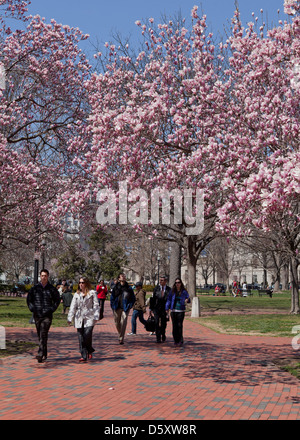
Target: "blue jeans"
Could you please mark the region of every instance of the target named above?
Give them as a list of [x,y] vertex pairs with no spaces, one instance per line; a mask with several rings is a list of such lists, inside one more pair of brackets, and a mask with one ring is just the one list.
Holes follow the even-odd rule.
[[140,310],[133,310],[131,321],[132,331],[132,333],[136,334],[136,323],[138,317],[140,321],[144,326],[146,323],[146,321],[143,316],[143,312]]

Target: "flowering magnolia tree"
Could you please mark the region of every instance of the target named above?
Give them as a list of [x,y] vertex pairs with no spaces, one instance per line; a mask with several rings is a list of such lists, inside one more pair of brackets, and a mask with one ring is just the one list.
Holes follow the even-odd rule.
[[[63,220],[67,211],[82,212],[96,197],[98,191],[107,188],[115,191],[121,201],[120,183],[125,182],[132,206],[126,214],[126,219],[134,217],[136,225],[145,213],[141,199],[157,189],[173,192],[174,199],[185,190],[204,191],[204,206],[197,205],[193,212],[183,205],[180,220],[175,221],[175,210],[170,222],[159,226],[166,240],[175,240],[184,247],[188,266],[190,295],[195,295],[196,262],[201,250],[220,233],[243,234],[255,227],[278,236],[277,245],[290,256],[293,285],[292,313],[299,313],[299,303],[297,271],[299,263],[299,46],[299,1],[285,1],[285,12],[291,16],[290,23],[281,23],[265,35],[262,28],[257,32],[254,24],[249,23],[247,29],[243,29],[237,10],[233,22],[232,34],[228,41],[216,48],[204,20],[193,7],[191,30],[187,28],[184,21],[171,21],[155,26],[151,18],[148,24],[137,23],[144,37],[144,47],[137,57],[130,56],[126,46],[120,48],[107,44],[108,55],[103,73],[90,75],[91,67],[77,45],[87,37],[75,29],[26,15],[27,2],[19,0],[0,0],[0,64],[5,70],[5,87],[0,90],[0,236],[2,242],[8,238],[27,243],[48,231],[63,232]],[[204,227],[191,233],[191,216],[204,214]],[[151,227],[156,234],[149,204],[142,226]],[[6,23],[12,17],[17,20],[17,30],[12,31]],[[89,213],[96,215],[91,207]]]
[[[28,2],[17,0],[0,0],[0,62],[5,72],[5,87],[0,92],[0,127],[1,133],[0,154],[0,239],[3,244],[6,239],[18,240],[28,243],[39,235],[49,231],[63,232],[63,219],[72,202],[75,210],[76,206],[76,192],[79,179],[72,162],[72,157],[68,151],[67,144],[78,136],[80,123],[84,124],[87,113],[87,101],[83,82],[88,78],[90,66],[77,44],[86,37],[79,30],[57,24],[53,19],[49,24],[39,16],[26,16],[26,7]],[[18,21],[14,24],[15,32],[7,24],[7,19],[14,17]]]
[[226,73],[229,82],[232,86],[230,92],[232,104],[230,126],[225,140],[231,153],[232,166],[225,171],[222,182],[224,190],[227,194],[227,201],[219,211],[219,229],[237,235],[247,233],[249,224],[264,231],[271,231],[273,236],[277,236],[277,249],[286,252],[290,259],[292,283],[292,313],[299,313],[299,281],[298,277],[300,233],[300,141],[299,137],[300,129],[299,117],[300,103],[300,92],[298,72],[295,68],[300,59],[300,30],[299,1],[290,1],[285,3],[285,11],[292,15],[291,23],[286,22],[271,30],[264,36],[256,33],[252,22],[246,30],[242,28],[237,10],[233,34],[228,43],[231,52],[230,65]]
[[195,6],[192,11],[193,24],[190,32],[183,22],[170,21],[156,27],[150,18],[148,25],[137,22],[145,38],[143,51],[135,58],[120,52],[114,45],[108,46],[109,56],[104,73],[93,75],[87,86],[91,104],[90,131],[92,138],[92,146],[87,145],[76,163],[88,170],[97,180],[98,188],[107,187],[117,189],[118,182],[125,180],[129,190],[142,189],[150,196],[150,192],[158,188],[170,191],[176,189],[204,190],[204,208],[205,218],[204,231],[197,232],[193,235],[188,235],[188,223],[184,217],[180,224],[170,223],[165,226],[165,239],[177,240],[185,249],[189,275],[189,290],[191,295],[195,295],[196,275],[196,264],[199,254],[216,235],[215,224],[218,208],[223,205],[221,181],[215,164],[223,162],[227,167],[227,152],[218,141],[226,128],[227,94],[228,85],[220,81],[220,61],[212,41],[212,35],[207,31],[205,17],[199,17]]

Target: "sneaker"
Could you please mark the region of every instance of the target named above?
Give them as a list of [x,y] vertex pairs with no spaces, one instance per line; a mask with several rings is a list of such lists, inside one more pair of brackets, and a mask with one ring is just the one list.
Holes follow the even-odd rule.
[[127,333],[127,335],[136,335],[136,333],[130,332],[131,333]]

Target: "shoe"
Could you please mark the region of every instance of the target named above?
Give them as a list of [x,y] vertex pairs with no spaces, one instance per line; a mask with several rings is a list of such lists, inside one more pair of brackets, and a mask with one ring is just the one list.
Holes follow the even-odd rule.
[[131,333],[127,333],[127,335],[136,335],[136,333],[130,332]]
[[83,362],[81,363],[86,362],[87,362],[87,359],[83,358],[81,358],[80,357],[79,362]]
[[165,342],[166,340],[166,336],[164,336],[166,335],[162,336],[162,342]]
[[124,341],[119,341],[120,346],[121,345],[124,345]]
[[89,352],[88,357],[89,360],[92,359],[92,353],[90,353]]
[[43,356],[41,356],[37,355],[36,358],[38,362],[38,363],[42,363],[43,361]]

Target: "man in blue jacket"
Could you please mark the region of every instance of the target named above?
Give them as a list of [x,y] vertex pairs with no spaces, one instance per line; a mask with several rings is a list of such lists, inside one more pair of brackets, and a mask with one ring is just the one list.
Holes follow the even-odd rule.
[[118,281],[112,290],[110,298],[110,302],[114,317],[115,324],[119,335],[119,343],[124,345],[124,338],[126,330],[127,322],[128,315],[130,310],[133,306],[135,302],[135,296],[133,291],[131,287],[127,284],[125,273],[120,273],[118,279]]
[[40,271],[40,282],[31,288],[27,296],[27,304],[29,309],[33,314],[39,340],[39,345],[38,354],[35,359],[40,363],[47,359],[47,348],[48,334],[52,321],[53,314],[59,306],[61,300],[59,292],[54,286],[49,283],[49,272],[46,268]]

